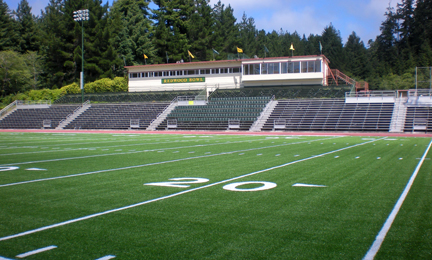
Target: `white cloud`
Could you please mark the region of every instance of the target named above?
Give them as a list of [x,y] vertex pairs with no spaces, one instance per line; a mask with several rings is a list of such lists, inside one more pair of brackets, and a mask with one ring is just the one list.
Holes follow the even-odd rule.
[[270,16],[266,16],[261,18],[256,21],[257,27],[262,28],[269,32],[273,30],[279,31],[281,28],[285,31],[292,33],[296,31],[301,35],[305,33],[307,37],[310,34],[321,34],[323,30],[328,23],[319,18],[319,16],[314,8],[307,7],[302,10],[296,11],[288,8],[284,9],[280,9],[276,11]]

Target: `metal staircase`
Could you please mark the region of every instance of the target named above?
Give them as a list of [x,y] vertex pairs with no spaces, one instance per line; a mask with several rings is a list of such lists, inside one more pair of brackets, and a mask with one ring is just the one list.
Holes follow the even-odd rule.
[[274,109],[278,103],[278,101],[274,100],[274,95],[273,97],[266,106],[261,114],[253,124],[249,130],[251,132],[257,132],[261,131],[262,128],[267,120],[270,116]]
[[177,98],[175,98],[170,104],[168,107],[166,107],[164,111],[158,115],[158,117],[152,121],[148,127],[145,129],[148,131],[155,131],[156,129],[166,118],[177,105]]
[[399,97],[401,98],[397,98],[395,103],[391,121],[390,128],[389,132],[398,133],[404,132],[404,128],[407,111],[407,107],[406,105],[408,98],[406,97]]
[[90,102],[90,100],[88,100],[85,102],[79,107],[72,112],[74,113],[69,114],[66,118],[66,119],[60,121],[58,126],[54,129],[59,130],[64,129],[64,127],[65,127],[74,120],[80,115],[86,111],[87,109],[91,107]]

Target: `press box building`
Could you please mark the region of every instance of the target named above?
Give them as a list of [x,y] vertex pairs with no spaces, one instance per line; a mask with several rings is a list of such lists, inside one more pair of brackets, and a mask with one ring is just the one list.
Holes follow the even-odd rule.
[[328,84],[327,79],[330,72],[328,59],[323,55],[311,55],[309,56],[279,57],[229,60],[192,62],[182,62],[163,64],[142,65],[134,66],[127,66],[129,81],[129,92],[166,91],[191,90],[201,90],[207,88],[231,89],[253,87],[280,86],[319,85],[325,86]]

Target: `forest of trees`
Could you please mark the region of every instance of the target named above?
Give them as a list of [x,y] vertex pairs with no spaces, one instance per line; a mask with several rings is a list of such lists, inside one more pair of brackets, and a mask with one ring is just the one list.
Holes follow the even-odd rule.
[[[296,32],[288,32],[283,30],[268,32],[257,29],[253,18],[244,14],[240,22],[233,16],[234,10],[230,5],[226,6],[220,2],[211,7],[208,0],[153,0],[155,9],[150,8],[150,0],[115,0],[111,7],[99,0],[51,0],[39,16],[34,16],[27,0],[20,0],[18,7],[9,7],[4,1],[0,0],[0,97],[32,90],[45,88],[54,89],[79,81],[79,74],[81,70],[81,22],[74,22],[73,12],[82,9],[88,9],[90,13],[90,21],[84,21],[85,78],[87,83],[103,78],[112,78],[125,75],[124,66],[143,64],[173,63],[181,59],[189,60],[188,50],[195,55],[194,61],[220,60],[227,59],[228,55],[235,53],[238,45],[248,57],[291,56],[289,47],[292,42],[295,47],[295,55],[313,55],[320,54],[320,41],[323,53],[331,62],[329,67],[338,69],[357,80],[368,81],[371,89],[405,89],[414,87],[414,68],[432,66],[432,0],[403,0],[396,8],[388,7],[380,28],[381,34],[365,44],[353,31],[345,44],[338,31],[331,23],[324,28],[321,35],[300,35]],[[145,62],[144,53],[148,58]]]

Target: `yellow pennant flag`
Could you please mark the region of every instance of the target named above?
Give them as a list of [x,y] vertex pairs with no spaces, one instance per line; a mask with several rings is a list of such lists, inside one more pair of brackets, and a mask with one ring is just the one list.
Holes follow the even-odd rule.
[[188,53],[191,58],[195,58],[193,54],[188,50]]
[[237,52],[239,53],[243,53],[243,50],[241,48],[237,47]]
[[145,53],[144,55],[143,53],[144,59],[148,59],[148,58]]
[[295,50],[293,46],[293,44],[292,42],[289,50],[293,50],[291,51]]

